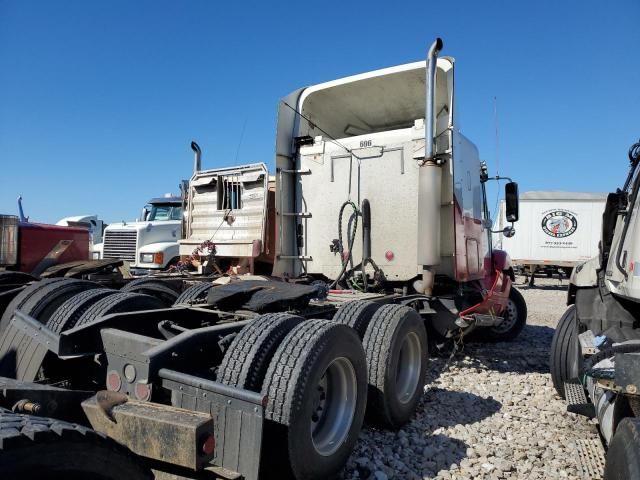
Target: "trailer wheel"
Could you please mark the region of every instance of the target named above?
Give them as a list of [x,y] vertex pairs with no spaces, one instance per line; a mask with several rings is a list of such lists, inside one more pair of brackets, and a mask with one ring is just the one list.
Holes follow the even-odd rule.
[[201,303],[206,303],[206,299],[209,291],[214,285],[209,282],[200,282],[184,290],[180,296],[175,300],[174,305],[188,304],[186,305]]
[[92,430],[79,425],[48,418],[14,414],[5,409],[0,409],[0,462],[3,478],[12,479],[43,478],[55,480],[77,480],[89,478],[100,480],[111,480],[124,479],[139,480],[152,478],[151,471],[143,467],[128,450],[102,435]]
[[333,317],[332,321],[346,325],[354,329],[359,334],[360,338],[363,338],[373,314],[383,305],[377,302],[367,301],[359,301],[350,301],[341,305]]
[[164,308],[164,304],[158,298],[147,295],[129,292],[119,292],[103,298],[92,305],[83,313],[77,321],[76,326],[85,325],[109,314],[116,313],[131,312],[145,310],[159,309]]
[[427,335],[423,320],[415,310],[409,307],[398,305],[384,305],[373,315],[363,339],[368,369],[368,392],[367,417],[371,423],[395,429],[399,428],[410,420],[422,395],[427,364],[428,352]]
[[0,274],[0,285],[22,285],[32,281],[38,280],[35,277],[27,273],[16,271],[2,271]]
[[527,313],[527,306],[523,296],[515,287],[511,287],[507,304],[503,314],[503,321],[499,326],[482,328],[477,329],[479,335],[483,340],[491,342],[500,342],[513,340],[517,337],[526,325]]
[[164,306],[170,306],[175,302],[178,297],[178,292],[163,282],[157,280],[155,281],[147,281],[138,283],[132,285],[132,282],[124,286],[120,291],[124,292],[138,293],[152,296],[157,298],[165,304]]
[[52,279],[39,281],[28,287],[13,299],[6,309],[0,321],[0,338],[9,324],[15,310],[19,310],[35,318],[41,322],[46,323],[55,310],[69,298],[78,293],[86,290],[98,288],[98,284],[87,281],[71,279],[56,278]]
[[608,449],[606,459],[606,463],[604,477],[605,480],[634,480],[640,478],[640,419],[627,417],[619,423]]
[[54,332],[57,333],[73,328],[87,309],[100,300],[105,297],[118,293],[118,291],[113,289],[107,289],[100,288],[82,292],[73,296],[64,302],[52,315],[47,322],[47,327]]
[[575,305],[570,305],[557,323],[551,345],[550,364],[550,371],[553,384],[556,391],[560,397],[565,398],[564,383],[568,380],[579,377],[582,366],[582,358],[578,341],[577,330],[577,326],[576,309]]
[[[263,459],[270,472],[284,469],[296,478],[323,479],[333,476],[344,466],[357,440],[363,420],[366,403],[366,363],[363,348],[356,332],[351,328],[325,320],[308,320],[299,324],[287,335],[278,348],[269,366],[261,392],[268,397],[264,415],[268,421],[265,426],[265,450]],[[289,461],[283,461],[283,451]]]
[[264,378],[272,358],[283,339],[296,325],[303,321],[302,317],[284,313],[272,313],[257,317],[241,330],[231,343],[219,367],[219,380],[224,384],[253,391],[260,392]]

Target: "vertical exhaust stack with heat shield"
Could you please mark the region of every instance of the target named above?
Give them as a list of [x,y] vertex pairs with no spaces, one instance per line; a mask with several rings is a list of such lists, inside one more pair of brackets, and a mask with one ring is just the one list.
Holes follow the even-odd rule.
[[425,155],[420,167],[419,178],[419,191],[418,200],[419,204],[418,227],[418,264],[423,266],[422,280],[417,280],[414,284],[415,290],[428,296],[432,294],[435,275],[435,268],[440,262],[440,229],[442,169],[436,157],[434,137],[435,133],[435,105],[437,57],[443,46],[442,40],[438,37],[429,49],[426,60],[426,73],[425,146]]

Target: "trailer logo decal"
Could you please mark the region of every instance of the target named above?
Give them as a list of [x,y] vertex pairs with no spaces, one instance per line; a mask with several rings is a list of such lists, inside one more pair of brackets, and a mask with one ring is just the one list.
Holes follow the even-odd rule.
[[545,214],[542,220],[542,230],[548,235],[555,238],[564,238],[573,234],[577,228],[577,220],[575,214],[572,213],[566,210],[551,210]]

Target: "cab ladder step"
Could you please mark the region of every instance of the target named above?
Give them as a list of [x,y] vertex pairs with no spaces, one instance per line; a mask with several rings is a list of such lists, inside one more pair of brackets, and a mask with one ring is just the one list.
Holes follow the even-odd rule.
[[569,380],[564,383],[565,392],[565,396],[567,404],[567,411],[573,413],[585,416],[589,418],[595,418],[595,406],[588,401],[585,393],[584,388],[580,381],[577,378]]

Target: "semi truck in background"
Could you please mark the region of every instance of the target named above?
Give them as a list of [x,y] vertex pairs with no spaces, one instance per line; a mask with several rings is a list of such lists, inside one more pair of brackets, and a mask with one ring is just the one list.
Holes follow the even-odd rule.
[[79,216],[64,217],[55,224],[61,226],[65,226],[81,228],[85,228],[89,231],[90,239],[90,251],[94,252],[94,247],[102,243],[103,241],[103,235],[104,231],[107,226],[97,215],[77,215]]
[[[266,164],[260,163],[205,170],[201,169],[201,148],[193,141],[191,147],[195,155],[193,176],[183,189],[186,193],[183,234],[179,244],[180,258],[192,258],[200,272],[260,273],[270,275],[273,267],[275,244],[275,180],[269,176]],[[214,253],[215,260],[209,260]]]
[[93,259],[120,259],[127,262],[132,273],[145,273],[164,270],[170,265],[178,261],[179,255],[178,243],[181,237],[182,223],[182,198],[168,194],[163,197],[152,198],[143,209],[141,217],[137,221],[129,222],[124,221],[111,223],[104,229],[103,243],[94,246]]
[[596,478],[604,471],[604,480],[632,480],[640,477],[640,197],[640,142],[632,145],[629,151],[630,169],[623,187],[608,195],[601,217],[599,238],[596,242],[597,254],[591,259],[576,266],[570,279],[567,301],[568,307],[557,324],[551,346],[550,370],[553,384],[558,394],[566,399],[568,412],[583,415],[596,421],[603,441],[607,449],[605,467],[600,440],[580,439],[576,449],[582,472]]
[[518,234],[514,236],[505,236],[502,231],[507,223],[504,200],[501,202],[499,211],[494,223],[494,243],[500,248],[508,252],[515,270],[530,276],[529,283],[533,287],[536,272],[550,275],[557,273],[569,276],[574,267],[598,254],[597,246],[607,194],[601,193],[551,191],[530,191],[520,194],[520,221],[518,227]]

